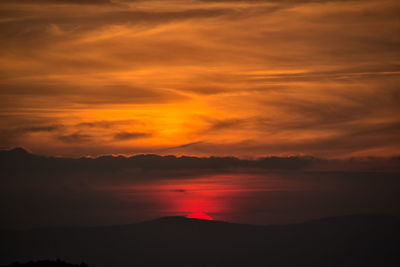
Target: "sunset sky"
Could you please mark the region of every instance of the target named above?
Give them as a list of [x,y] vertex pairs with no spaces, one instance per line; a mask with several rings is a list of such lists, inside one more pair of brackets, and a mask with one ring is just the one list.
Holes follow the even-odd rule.
[[203,212],[215,219],[232,222],[266,224],[292,223],[329,216],[364,213],[384,213],[400,215],[400,163],[400,0],[349,1],[309,0],[29,0],[0,0],[0,178],[0,228],[13,229],[50,226],[87,226],[131,223],[166,216],[185,216],[194,212]]
[[92,0],[1,0],[0,8],[0,149],[20,146],[42,155],[77,157],[89,155],[147,153],[203,156],[218,155],[231,155],[242,158],[266,156],[309,155],[328,158],[342,158],[358,156],[397,156],[400,146],[400,2],[396,0],[353,1],[271,0],[219,0],[144,1]]

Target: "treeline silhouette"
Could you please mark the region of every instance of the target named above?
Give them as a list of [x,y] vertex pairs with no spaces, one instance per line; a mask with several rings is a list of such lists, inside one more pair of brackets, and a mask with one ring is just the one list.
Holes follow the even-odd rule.
[[89,267],[86,263],[76,264],[67,263],[67,262],[58,259],[54,261],[48,260],[34,261],[30,261],[26,263],[23,263],[15,262],[10,265],[6,266],[0,266],[1,267]]

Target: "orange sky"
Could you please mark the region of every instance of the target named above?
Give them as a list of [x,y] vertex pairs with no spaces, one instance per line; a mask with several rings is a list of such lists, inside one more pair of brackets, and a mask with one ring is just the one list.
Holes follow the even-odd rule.
[[387,156],[398,154],[400,144],[400,1],[355,1],[258,0],[252,1],[183,0],[179,1],[43,0],[2,0],[0,7],[0,148],[23,146],[37,153],[62,156],[150,153],[200,155],[231,155],[242,157],[303,154],[326,157]]

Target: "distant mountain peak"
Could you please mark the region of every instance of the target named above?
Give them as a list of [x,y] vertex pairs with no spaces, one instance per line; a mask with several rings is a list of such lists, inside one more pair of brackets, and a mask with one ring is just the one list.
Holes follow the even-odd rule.
[[221,222],[219,221],[211,220],[195,218],[190,218],[183,216],[169,216],[165,217],[162,217],[148,222],[159,223],[178,223],[197,222],[202,222],[206,223],[215,222]]

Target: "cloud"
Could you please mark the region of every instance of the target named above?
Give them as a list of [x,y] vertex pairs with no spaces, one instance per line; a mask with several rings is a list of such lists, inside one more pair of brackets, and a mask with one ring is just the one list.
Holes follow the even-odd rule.
[[60,141],[68,144],[79,143],[84,143],[88,142],[93,138],[89,135],[77,133],[73,133],[71,134],[56,136],[56,138]]
[[[92,86],[78,86],[69,80],[72,77],[64,77],[66,78],[44,83],[38,82],[33,85],[28,85],[25,81],[19,82],[14,82],[11,84],[0,84],[0,88],[4,89],[1,93],[4,100],[4,105],[11,106],[15,106],[15,102],[26,96],[31,95],[30,99],[25,101],[37,100],[33,103],[29,104],[41,106],[46,105],[50,107],[55,106],[67,106],[78,104],[92,105],[107,104],[129,104],[151,102],[160,103],[178,99],[184,99],[184,96],[172,91],[162,89],[158,90],[151,88],[140,88],[124,84],[106,85],[102,85],[97,88],[96,97],[93,97]],[[63,96],[63,102],[56,104],[49,100]]]
[[63,125],[41,125],[37,126],[30,126],[17,129],[17,131],[24,132],[22,133],[37,132],[50,132],[58,130],[63,127],[61,126]]
[[[49,146],[55,136],[46,132],[26,133],[15,139],[7,129],[2,147],[21,145],[49,154],[78,156],[97,153],[158,152],[172,151],[176,153],[195,155],[234,155],[240,157],[258,157],[272,153],[280,155],[324,153],[336,158],[365,153],[392,155],[398,145],[392,138],[396,130],[383,127],[379,133],[373,132],[374,128],[395,122],[399,111],[399,47],[397,20],[400,8],[396,1],[190,1],[142,1],[138,4],[128,1],[114,5],[41,4],[40,8],[8,2],[1,2],[2,17],[0,31],[3,36],[0,53],[1,59],[0,108],[2,113],[0,129],[25,128],[25,121],[15,121],[14,113],[29,119],[39,116],[51,119],[45,124],[60,124],[66,127],[57,130],[57,137],[81,132],[91,136],[93,142],[77,142],[67,147],[65,141]],[[137,133],[151,133],[143,143],[140,138],[128,138],[114,142],[116,133]],[[349,140],[360,129],[366,133],[354,146]],[[339,140],[350,149],[336,149],[329,140]],[[135,123],[109,125],[100,121],[124,121],[133,119]]]
[[246,118],[247,119],[243,119],[233,118],[235,119],[230,118],[229,119],[217,120],[213,120],[209,129],[207,130],[210,131],[220,131],[228,129],[237,129],[240,127],[241,127],[250,121],[250,119]]
[[174,189],[169,191],[179,193],[184,193],[188,191],[184,189]]
[[113,138],[117,141],[122,141],[135,139],[144,138],[151,136],[152,135],[148,133],[136,132],[118,132],[120,133],[116,133]]
[[27,126],[6,127],[0,128],[0,137],[1,141],[0,146],[7,147],[11,146],[16,143],[20,140],[30,135],[35,134],[35,135],[39,134],[56,132],[61,130],[65,127],[61,124],[52,124],[44,125],[46,124],[32,125],[28,125],[31,123],[27,122],[24,124]]
[[178,150],[183,148],[187,148],[193,146],[195,146],[199,144],[203,143],[203,141],[195,141],[197,142],[192,142],[183,144],[181,145],[170,147],[163,149],[159,150],[159,152],[161,152],[172,151],[176,149]]
[[102,120],[104,121],[88,121],[79,123],[76,125],[75,126],[79,128],[109,128],[118,126],[123,125],[129,125],[134,124],[139,122],[135,120],[112,120],[108,121]]
[[[256,159],[241,159],[234,157],[192,157],[184,156],[178,157],[170,155],[166,156],[154,154],[142,154],[130,156],[115,156],[105,155],[95,158],[79,158],[71,161],[64,158],[58,158],[35,155],[22,148],[17,148],[9,150],[0,150],[0,155],[3,162],[8,162],[10,169],[19,164],[27,164],[28,168],[19,170],[22,172],[34,170],[39,172],[44,168],[51,167],[56,161],[58,168],[53,170],[57,172],[63,172],[67,170],[74,172],[79,172],[82,166],[86,165],[85,170],[95,173],[105,171],[108,173],[116,171],[129,170],[129,169],[136,173],[139,169],[149,171],[154,171],[156,176],[160,175],[167,170],[176,175],[181,171],[188,170],[193,170],[195,174],[203,170],[207,172],[226,173],[240,171],[269,170],[301,170],[320,169],[320,167],[324,167],[326,171],[337,171],[343,168],[347,169],[352,167],[358,171],[365,171],[366,169],[373,168],[380,171],[388,170],[387,165],[381,170],[379,164],[391,164],[393,169],[398,169],[397,162],[399,158],[357,158],[341,160],[333,160],[321,158],[316,158],[308,156],[297,156],[283,157],[269,156]],[[80,135],[76,133],[67,137],[68,142],[87,138],[85,135]],[[135,179],[142,179],[139,177],[131,176],[131,172],[120,172],[120,179],[124,180],[128,177]],[[39,164],[35,165],[30,165],[26,161],[34,160]],[[182,172],[181,175],[185,176],[188,173]]]
[[107,4],[111,4],[115,2],[116,1],[108,0],[27,0],[11,1],[7,1],[7,0],[3,2],[6,2],[16,4],[39,4],[37,5],[46,4],[61,4],[66,5],[64,4],[75,5],[92,5]]

